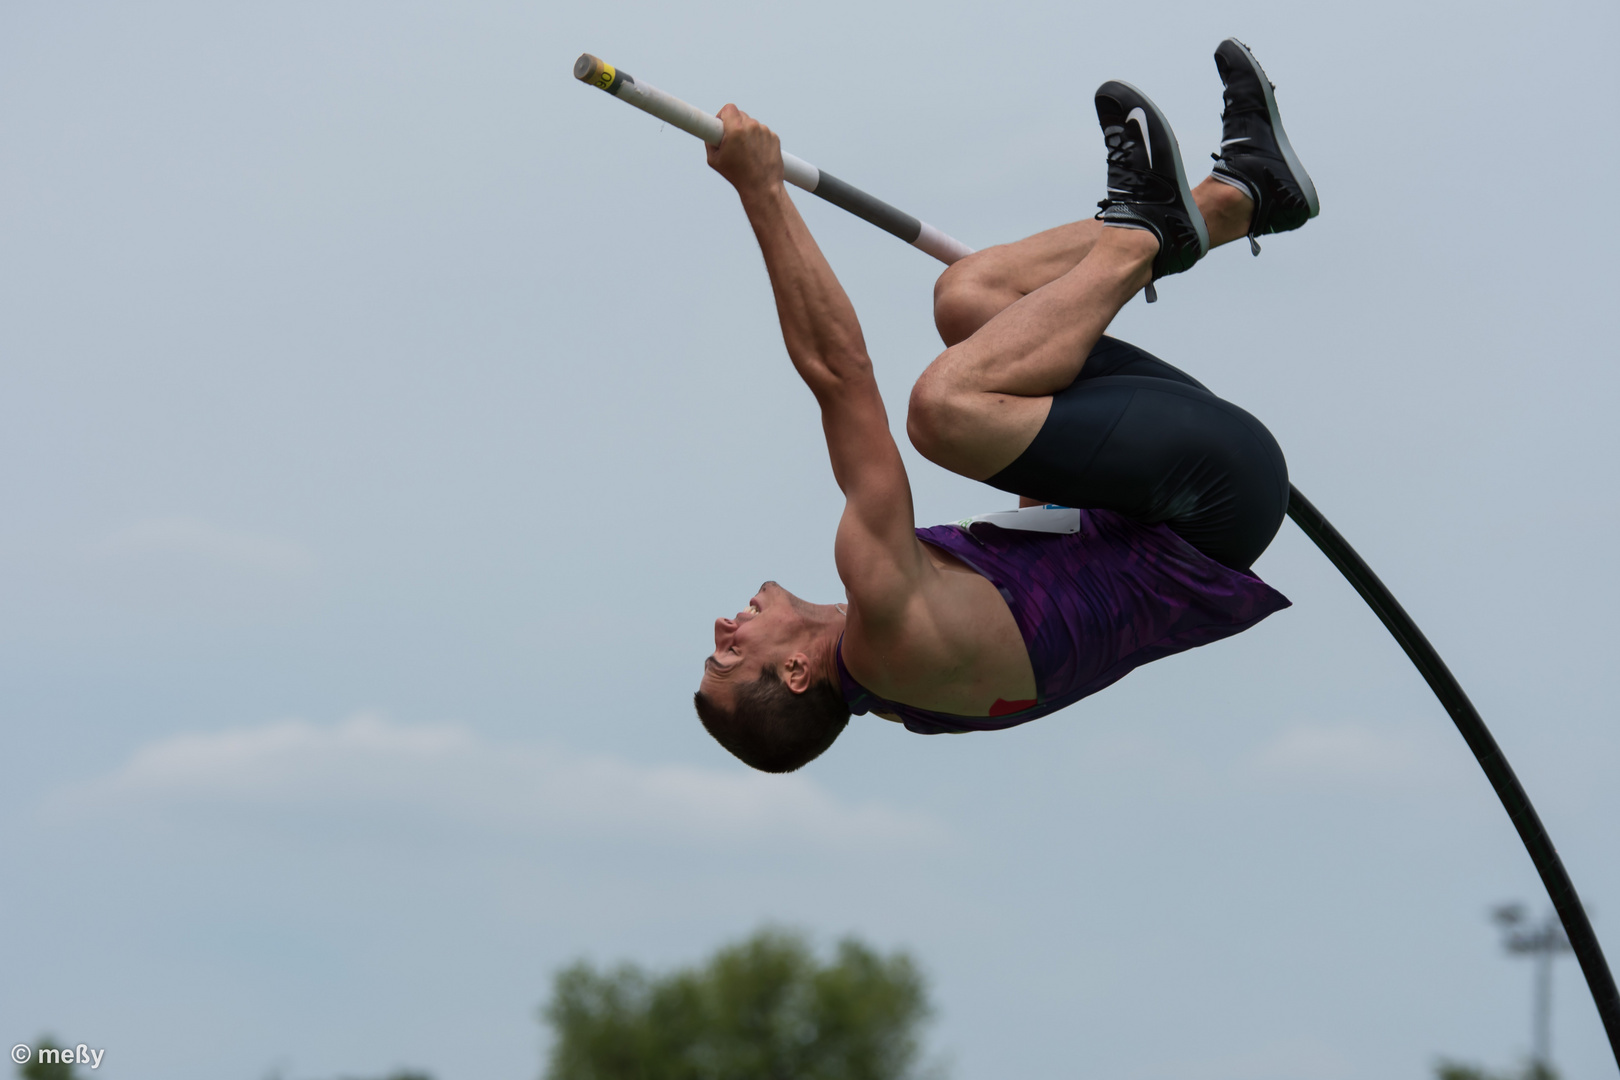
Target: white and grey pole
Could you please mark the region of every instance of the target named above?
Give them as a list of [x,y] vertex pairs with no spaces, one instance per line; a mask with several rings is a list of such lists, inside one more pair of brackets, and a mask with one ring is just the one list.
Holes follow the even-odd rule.
[[[926,223],[784,151],[784,180],[861,218],[950,265],[974,250]],[[580,56],[574,67],[574,76],[714,146],[721,142],[723,123],[716,117],[670,95],[587,53]]]

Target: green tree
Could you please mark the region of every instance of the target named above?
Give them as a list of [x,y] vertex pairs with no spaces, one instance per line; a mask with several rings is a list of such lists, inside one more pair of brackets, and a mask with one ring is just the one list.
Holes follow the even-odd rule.
[[720,951],[704,965],[656,977],[629,963],[603,972],[582,961],[556,974],[552,998],[541,1012],[554,1034],[546,1080],[913,1080],[919,1076],[920,1028],[931,1013],[924,981],[913,961],[904,952],[883,956],[853,938],[840,942],[830,963],[820,964],[803,935],[768,928]]
[[[34,1043],[34,1052],[27,1063],[18,1065],[17,1074],[21,1080],[80,1080],[73,1064],[54,1060],[57,1051],[62,1050],[51,1036],[42,1036]],[[50,1051],[50,1054],[42,1055],[39,1051]],[[43,1056],[52,1060],[41,1060]]]
[[1551,1067],[1532,1062],[1517,1072],[1503,1073],[1491,1072],[1480,1066],[1443,1059],[1435,1064],[1435,1080],[1558,1080],[1558,1073]]

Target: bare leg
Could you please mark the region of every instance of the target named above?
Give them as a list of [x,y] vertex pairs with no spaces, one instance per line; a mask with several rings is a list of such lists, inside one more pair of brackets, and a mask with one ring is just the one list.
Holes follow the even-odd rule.
[[1072,383],[1088,353],[1122,306],[1148,283],[1159,243],[1152,234],[1135,229],[1099,228],[1089,251],[1072,269],[994,314],[974,335],[944,351],[913,385],[906,427],[914,447],[935,463],[972,479],[985,480],[1012,462],[1028,446],[1044,422],[1054,393]]
[[937,280],[934,289],[934,311],[936,327],[946,347],[953,346],[968,338],[1000,311],[1039,288],[1071,271],[1088,254],[1102,230],[1101,222],[1089,219],[1053,228],[1018,241],[982,249],[947,267]]
[[[972,479],[985,480],[1012,463],[1034,438],[1045,421],[1054,394],[1072,384],[1086,357],[1123,305],[1147,284],[1158,243],[1150,233],[1080,221],[971,256],[947,270],[936,287],[936,322],[949,346],[920,377],[912,392],[906,427],[914,447],[935,463]],[[1214,246],[1245,236],[1252,207],[1246,195],[1218,181],[1205,180],[1194,192]]]
[[[1088,253],[1102,230],[1101,222],[1089,219],[1056,227],[1015,242],[983,249],[947,268],[935,283],[934,304],[936,325],[946,346],[953,346],[968,338],[1005,307],[1072,270]],[[1207,225],[1212,248],[1246,236],[1253,203],[1241,192],[1219,181],[1207,178],[1192,192]]]

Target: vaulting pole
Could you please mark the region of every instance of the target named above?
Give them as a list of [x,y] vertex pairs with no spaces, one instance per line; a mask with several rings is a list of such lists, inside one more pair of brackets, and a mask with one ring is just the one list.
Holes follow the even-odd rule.
[[1482,768],[1516,828],[1541,877],[1584,974],[1617,1061],[1620,1065],[1620,995],[1601,948],[1574,886],[1551,839],[1519,781],[1474,706],[1430,642],[1364,560],[1296,487],[1291,487],[1288,514],[1348,580],[1399,643],[1442,704]]
[[[1587,982],[1619,1066],[1620,1062],[1620,993],[1573,884],[1528,797],[1474,706],[1431,644],[1367,564],[1297,488],[1291,487],[1288,514],[1340,571],[1397,640],[1436,695],[1481,766],[1519,834],[1547,890]],[[825,199],[949,264],[974,250],[923,222],[784,152],[784,174],[786,181]],[[582,54],[574,66],[574,76],[715,146],[720,141],[723,127],[719,119],[632,77],[589,54]]]
[[[783,152],[784,180],[861,218],[946,263],[952,263],[974,250],[927,224],[788,153]],[[724,126],[716,117],[637,79],[590,54],[581,54],[574,67],[574,76],[714,146],[720,143]]]

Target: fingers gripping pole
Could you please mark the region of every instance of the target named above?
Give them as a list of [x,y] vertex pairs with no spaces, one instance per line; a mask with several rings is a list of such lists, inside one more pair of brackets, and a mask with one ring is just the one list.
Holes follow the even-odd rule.
[[[861,218],[950,265],[973,250],[943,232],[788,153],[783,152],[784,180]],[[641,81],[590,54],[581,54],[574,67],[575,77],[608,93],[712,145],[720,144],[724,124],[716,117]]]

